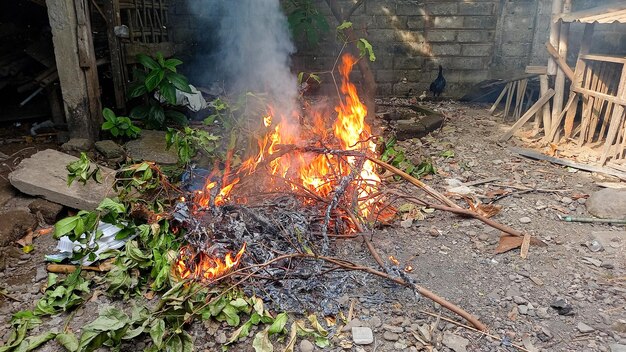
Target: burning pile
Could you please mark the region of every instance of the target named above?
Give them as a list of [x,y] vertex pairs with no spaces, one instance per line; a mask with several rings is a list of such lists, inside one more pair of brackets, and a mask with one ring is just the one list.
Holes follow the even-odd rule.
[[[385,209],[379,191],[380,178],[376,173],[374,165],[364,154],[376,152],[370,128],[365,122],[366,108],[359,99],[355,85],[350,82],[349,75],[357,59],[347,53],[342,58],[339,70],[341,81],[340,91],[343,98],[335,109],[337,115],[331,125],[330,118],[317,111],[309,117],[310,123],[299,123],[296,116],[274,116],[271,109],[262,119],[263,136],[258,140],[259,153],[248,159],[233,173],[228,164],[221,178],[216,171],[208,177],[202,190],[196,191],[186,203],[190,213],[185,219],[188,234],[186,238],[191,245],[182,247],[175,270],[178,277],[210,282],[233,270],[240,263],[247,244],[255,253],[254,261],[267,260],[267,249],[260,244],[251,245],[261,234],[283,237],[285,242],[271,248],[276,251],[294,250],[312,250],[318,247],[310,232],[325,239],[320,248],[321,253],[327,252],[327,234],[329,225],[341,233],[357,231],[359,221],[376,221]],[[264,192],[273,192],[274,197],[268,197],[258,205],[250,201],[261,185]],[[291,204],[302,213],[310,212],[308,220],[285,208],[284,204]],[[264,206],[264,214],[260,215],[251,210],[257,206]],[[287,200],[275,194],[289,195]],[[261,176],[267,171],[268,177]],[[235,249],[227,249],[235,244]]]

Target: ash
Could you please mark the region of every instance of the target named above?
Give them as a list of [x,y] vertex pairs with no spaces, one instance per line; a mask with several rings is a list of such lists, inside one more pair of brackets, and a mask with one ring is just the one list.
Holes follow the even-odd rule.
[[[174,216],[187,230],[185,240],[196,249],[212,257],[222,257],[229,252],[235,252],[246,242],[246,250],[239,265],[240,268],[266,263],[281,255],[293,253],[316,253],[326,255],[332,255],[335,249],[331,247],[328,253],[322,253],[322,233],[326,208],[324,204],[304,204],[300,197],[291,194],[275,196],[253,204],[228,205],[191,212],[185,203],[178,203]],[[277,261],[255,272],[243,285],[244,291],[262,298],[279,310],[292,312],[317,311],[329,315],[339,313],[339,304],[336,299],[363,282],[366,274],[334,270],[322,261],[309,260],[301,258],[291,258]],[[328,228],[342,234],[346,224],[342,223],[340,214],[335,215]]]

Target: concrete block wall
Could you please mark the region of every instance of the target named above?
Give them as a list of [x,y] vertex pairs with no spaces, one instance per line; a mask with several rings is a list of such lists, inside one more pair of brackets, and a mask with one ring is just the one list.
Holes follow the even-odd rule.
[[[511,77],[522,74],[527,65],[546,65],[548,57],[543,43],[548,40],[552,0],[368,0],[352,15],[351,20],[358,35],[368,39],[373,46],[377,59],[372,65],[378,85],[378,96],[420,95],[436,77],[439,63],[444,67],[444,75],[448,83],[444,96],[457,97],[463,95],[475,84],[486,79]],[[207,28],[206,21],[212,14],[201,9],[189,9],[187,0],[170,0],[170,26],[173,40],[190,48],[180,54],[193,56],[195,51],[204,52],[211,37],[211,28]],[[342,46],[332,30],[325,34],[317,47],[311,48],[302,40],[296,40],[298,51],[293,58],[294,72],[324,72],[331,68]],[[624,25],[596,25],[598,33],[592,49],[598,52],[614,52],[626,48],[626,29]],[[582,25],[572,25],[569,61],[573,62],[576,56],[579,44],[577,40],[582,33]],[[338,25],[324,0],[313,0],[320,12],[325,15],[331,28]],[[596,0],[574,0],[574,11],[598,5]],[[354,0],[337,0],[344,11],[352,6]],[[327,75],[321,74],[326,83],[331,81]],[[356,81],[360,75],[354,75]]]

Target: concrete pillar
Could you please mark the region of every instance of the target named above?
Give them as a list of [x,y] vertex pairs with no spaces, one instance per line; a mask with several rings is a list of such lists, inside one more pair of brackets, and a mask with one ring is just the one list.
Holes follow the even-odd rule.
[[86,138],[93,141],[97,138],[102,120],[98,76],[91,32],[88,0],[46,0],[49,19],[52,32],[56,62],[61,88],[66,118],[71,138]]

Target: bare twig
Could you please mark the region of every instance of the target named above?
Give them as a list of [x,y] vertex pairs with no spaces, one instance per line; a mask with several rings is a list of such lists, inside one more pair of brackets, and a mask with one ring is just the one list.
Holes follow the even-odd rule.
[[366,156],[369,160],[373,162],[379,166],[384,168],[400,176],[414,185],[422,189],[427,193],[436,199],[452,208],[463,209],[448,198],[443,195],[414,177],[395,167],[389,164],[374,157],[370,156]]

